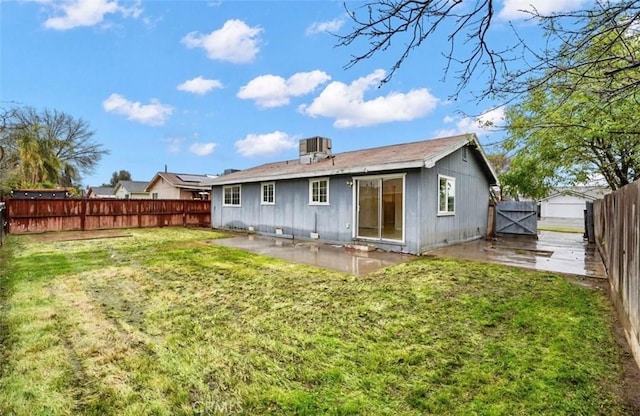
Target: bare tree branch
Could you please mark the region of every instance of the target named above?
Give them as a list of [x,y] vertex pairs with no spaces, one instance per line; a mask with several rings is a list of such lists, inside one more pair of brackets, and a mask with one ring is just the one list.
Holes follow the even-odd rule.
[[[640,78],[634,70],[640,67],[640,52],[634,43],[640,29],[640,0],[597,0],[591,7],[575,11],[545,15],[536,10],[528,11],[529,19],[541,27],[546,38],[544,46],[539,49],[525,42],[511,24],[515,40],[505,47],[497,48],[491,36],[492,24],[495,18],[496,6],[493,0],[466,2],[459,0],[382,0],[369,2],[352,10],[345,2],[344,6],[353,23],[353,31],[339,37],[338,45],[354,47],[361,41],[366,41],[368,45],[363,52],[354,54],[344,68],[350,68],[381,53],[388,53],[396,41],[402,46],[382,84],[388,82],[415,50],[429,42],[446,58],[443,77],[454,71],[458,86],[451,96],[456,97],[481,75],[484,88],[471,92],[479,99],[498,96],[508,103],[530,90],[546,84],[562,75],[571,75],[577,85],[594,81],[594,67],[607,63],[611,70],[601,72],[595,79],[599,82],[602,94],[607,94],[609,99],[628,96],[640,87]],[[601,45],[599,54],[575,59],[595,41]],[[449,45],[443,48],[438,42],[437,33],[445,34]]]

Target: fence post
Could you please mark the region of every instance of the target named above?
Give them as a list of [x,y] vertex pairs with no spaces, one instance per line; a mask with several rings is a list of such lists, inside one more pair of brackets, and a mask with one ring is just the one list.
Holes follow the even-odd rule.
[[80,200],[81,205],[80,210],[81,231],[85,231],[86,225],[85,227],[86,219],[86,208],[87,200],[83,198],[83,199]]
[[6,223],[5,225],[6,211],[5,204],[4,202],[0,202],[0,247],[4,246],[3,245],[5,231]]
[[589,243],[596,243],[595,237],[594,222],[594,210],[592,201],[586,201],[586,208],[584,212],[584,217],[585,215],[584,221],[585,225],[584,238],[586,238]]
[[492,239],[496,237],[495,230],[495,217],[496,205],[495,201],[491,200],[489,202],[488,215],[488,219],[487,234],[486,238],[488,238]]
[[183,227],[186,227],[187,225],[187,204],[183,199],[182,203],[183,209],[182,209]]

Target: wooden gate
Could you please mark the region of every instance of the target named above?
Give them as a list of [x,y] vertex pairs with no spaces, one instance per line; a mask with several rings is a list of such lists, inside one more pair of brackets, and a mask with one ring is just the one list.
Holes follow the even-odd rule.
[[537,206],[535,202],[527,201],[499,201],[496,206],[496,234],[502,234],[525,235],[532,236],[537,236]]

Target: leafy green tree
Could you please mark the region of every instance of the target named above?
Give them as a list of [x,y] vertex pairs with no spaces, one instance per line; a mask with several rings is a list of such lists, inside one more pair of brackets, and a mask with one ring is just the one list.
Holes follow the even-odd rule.
[[91,173],[100,160],[108,151],[92,139],[94,132],[90,130],[88,123],[81,119],[76,119],[63,112],[47,109],[40,111],[30,107],[13,107],[3,110],[0,116],[0,145],[3,155],[0,165],[0,182],[25,187],[35,187],[45,185],[70,187],[77,185],[83,174]]
[[619,68],[624,68],[629,77],[640,79],[640,65],[631,71],[626,63],[617,61],[613,58],[626,52],[640,63],[640,40],[636,31],[631,31],[592,39],[590,47],[573,57],[569,56],[558,64],[569,66],[577,61],[592,60],[593,64],[581,73],[565,72],[546,78],[544,83],[532,79],[532,88],[525,94],[520,102],[508,108],[506,124],[510,136],[503,144],[503,149],[511,158],[510,170],[501,177],[502,181],[520,193],[533,197],[544,197],[552,186],[582,183],[600,180],[615,190],[640,178],[640,119],[637,114],[640,92],[634,90],[619,94],[628,84],[628,80],[605,79],[604,74],[614,72]]
[[496,196],[501,200],[505,197],[511,195],[509,188],[505,185],[501,179],[504,174],[509,170],[510,166],[510,160],[504,151],[499,153],[487,154],[488,159],[495,171],[498,176],[500,182],[499,185],[499,195]]
[[130,172],[126,170],[121,170],[118,172],[113,172],[112,176],[109,183],[107,184],[103,184],[103,186],[107,186],[114,187],[118,184],[119,181],[124,180],[128,181],[132,180],[132,177]]

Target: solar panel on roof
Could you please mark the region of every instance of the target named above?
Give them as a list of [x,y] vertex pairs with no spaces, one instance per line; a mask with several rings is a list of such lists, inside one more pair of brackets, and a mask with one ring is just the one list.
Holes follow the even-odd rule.
[[194,182],[198,183],[206,179],[206,177],[198,175],[176,175],[178,178],[184,182]]

